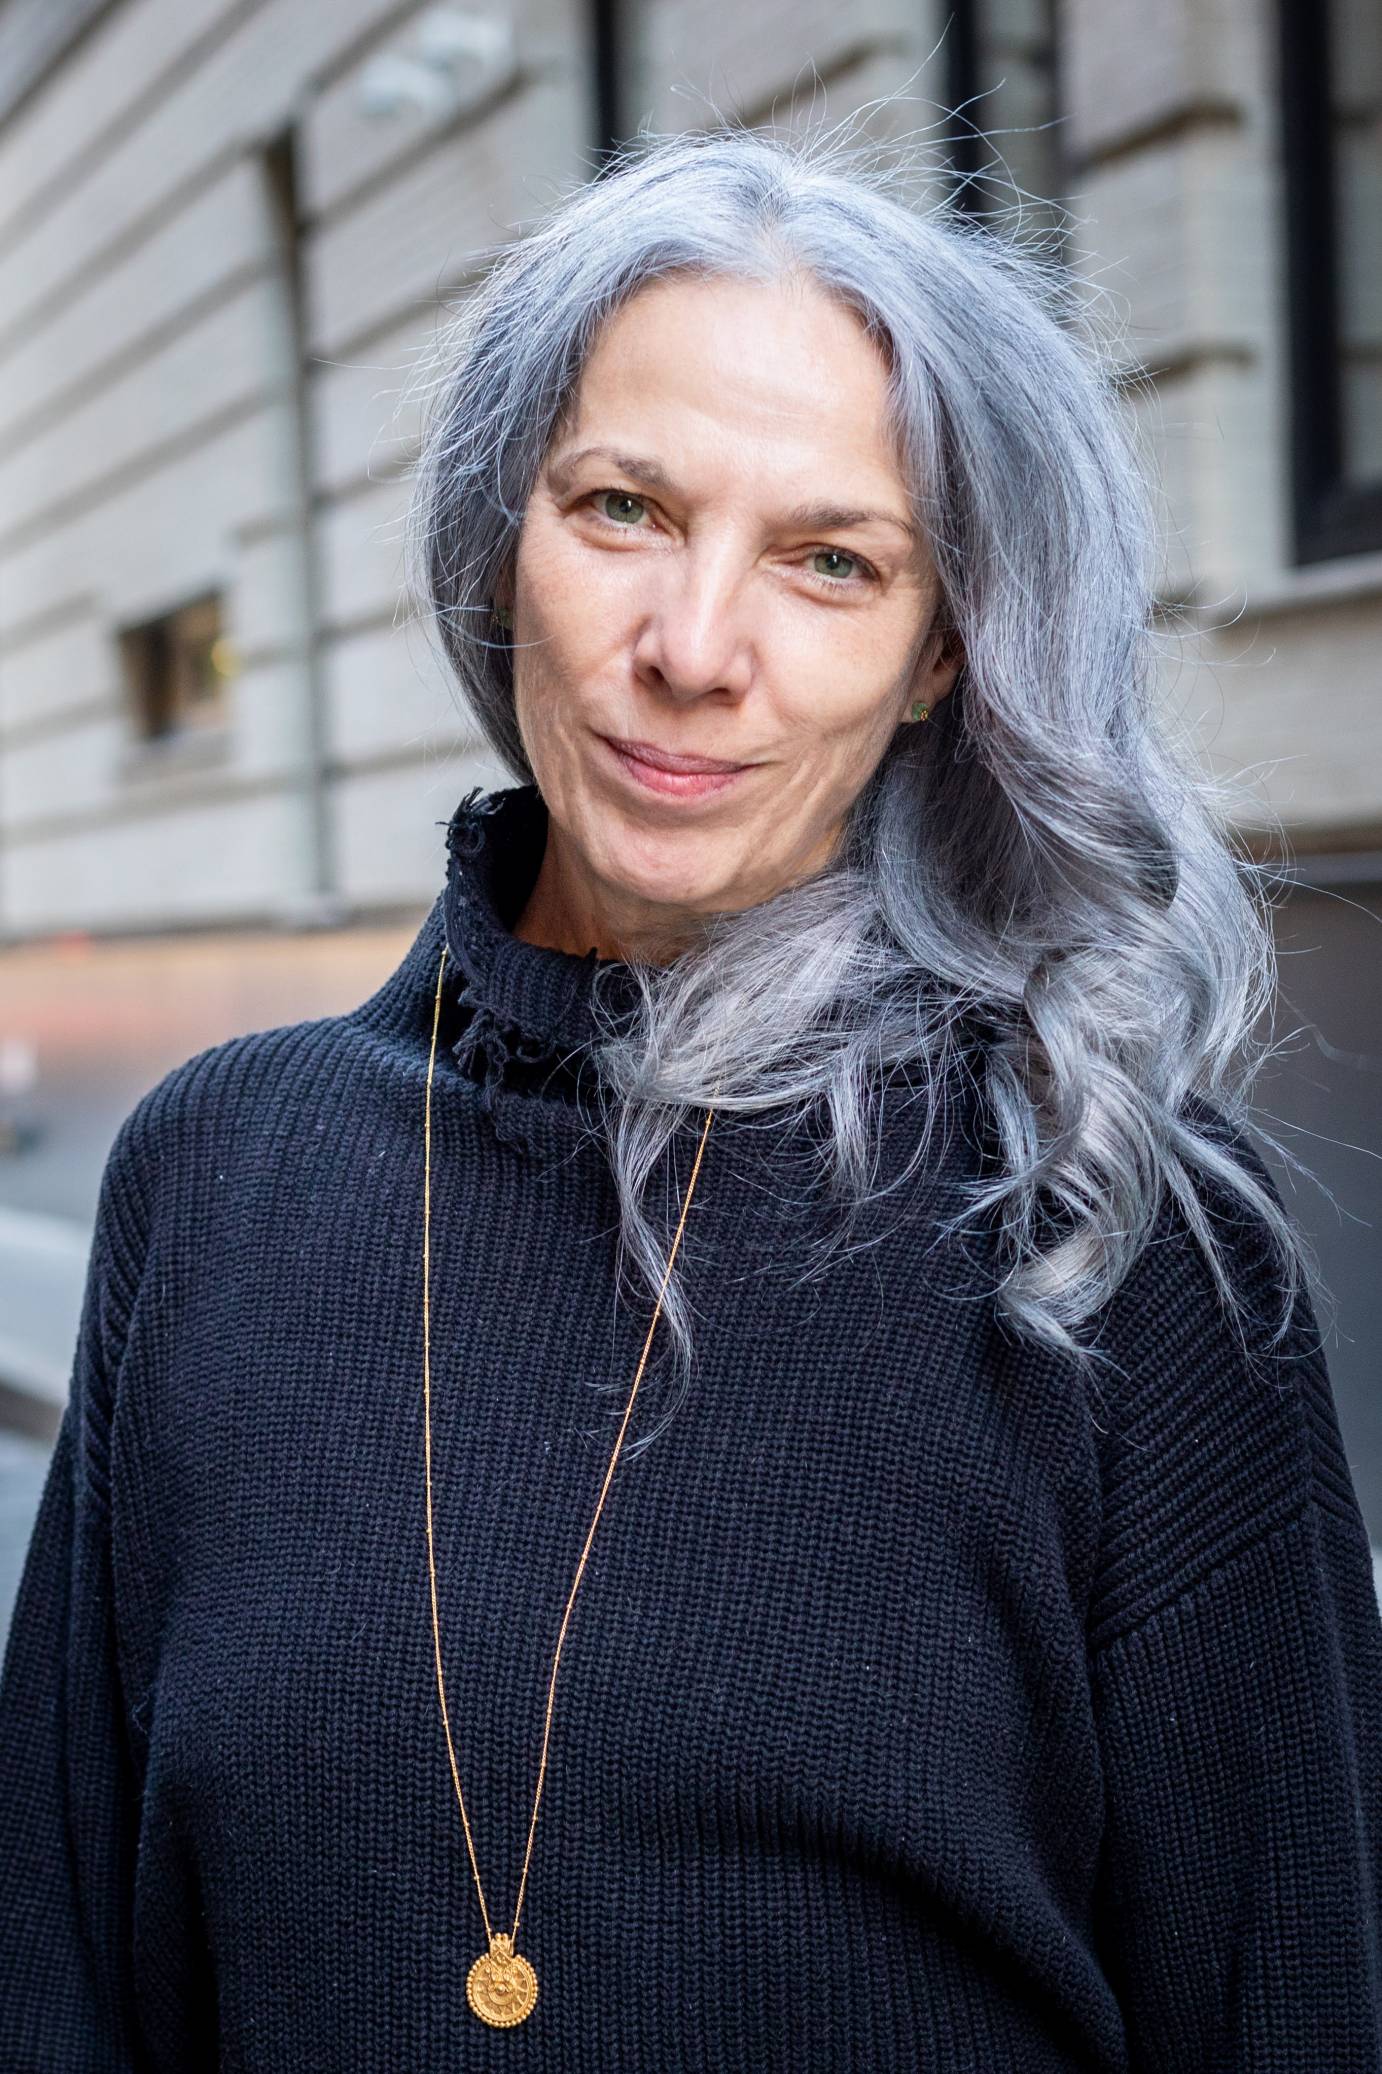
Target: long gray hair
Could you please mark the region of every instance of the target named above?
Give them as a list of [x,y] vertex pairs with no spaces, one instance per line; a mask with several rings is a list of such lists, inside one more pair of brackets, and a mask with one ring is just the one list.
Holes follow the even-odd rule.
[[[1074,277],[1031,243],[973,223],[947,200],[907,201],[873,148],[841,131],[768,135],[724,120],[707,132],[641,139],[519,241],[491,248],[481,281],[440,331],[405,543],[409,591],[433,617],[451,669],[490,746],[520,783],[534,780],[515,718],[513,650],[491,610],[545,452],[568,418],[583,365],[603,322],[644,285],[669,277],[806,275],[858,317],[888,367],[889,426],[940,581],[941,610],[965,657],[956,686],[925,725],[903,725],[854,804],[837,857],[819,874],[756,906],[709,917],[703,942],[665,967],[637,964],[637,1016],[601,1024],[602,1123],[621,1206],[620,1276],[632,1260],[654,1290],[663,1281],[670,1233],[649,1215],[650,1182],[673,1138],[705,1109],[824,1117],[818,1146],[826,1185],[850,1213],[813,1272],[876,1193],[880,1084],[894,1066],[933,1094],[977,1058],[996,1160],[967,1190],[962,1218],[995,1217],[995,1308],[1020,1333],[1083,1364],[1098,1358],[1073,1335],[1127,1276],[1171,1190],[1236,1317],[1239,1300],[1188,1167],[1197,1166],[1262,1219],[1286,1271],[1280,1338],[1312,1256],[1255,1156],[1232,1151],[1250,1124],[1245,1092],[1272,1049],[1252,1029],[1275,995],[1275,957],[1261,868],[1237,853],[1222,788],[1165,729],[1154,702],[1156,495],[1141,466],[1113,356]],[[663,1300],[683,1387],[692,1367],[689,1307],[674,1273]],[[925,1152],[937,1103],[924,1103],[909,1175]]]

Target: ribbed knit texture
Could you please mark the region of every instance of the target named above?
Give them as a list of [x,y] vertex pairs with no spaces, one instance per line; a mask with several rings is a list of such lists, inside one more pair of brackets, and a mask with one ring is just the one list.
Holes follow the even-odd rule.
[[[450,823],[447,881],[397,971],[355,1012],[232,1038],[167,1073],[123,1121],[105,1169],[71,1390],[16,1607],[0,1687],[0,2067],[7,2070],[374,2074],[526,2068],[563,2073],[1382,2074],[1382,1638],[1368,1548],[1308,1299],[1284,1349],[1240,1341],[1174,1205],[1101,1323],[1098,1389],[994,1323],[989,1234],[939,1232],[986,1153],[977,1076],[957,1075],[924,1169],[814,1281],[800,1270],[829,1210],[805,1136],[716,1116],[682,1247],[700,1358],[692,1389],[656,1442],[617,1469],[570,1622],[519,1945],[538,1973],[537,2006],[516,2029],[492,2031],[467,2008],[464,1974],[486,1943],[436,1698],[424,1520],[421,1271],[424,1090],[442,936],[451,944],[433,1103],[432,1366],[437,1578],[452,1734],[494,1927],[510,1929],[536,1781],[551,1654],[652,1307],[615,1292],[616,1201],[582,1066],[595,964],[512,936],[540,857],[546,810],[531,787],[466,798]],[[1274,1300],[1264,1236],[1227,1220],[1239,1284],[1267,1320]],[[890,1090],[884,1174],[910,1149],[918,1114]],[[656,1187],[672,1215],[689,1174],[698,1117]],[[629,1437],[651,1429],[669,1373],[653,1359]]]

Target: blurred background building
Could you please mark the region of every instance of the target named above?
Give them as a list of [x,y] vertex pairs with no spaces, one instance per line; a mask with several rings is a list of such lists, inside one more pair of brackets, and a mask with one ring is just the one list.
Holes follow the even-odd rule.
[[1322,1262],[1330,1359],[1350,1454],[1375,1545],[1382,1547],[1382,1279],[1377,1230],[1382,1197],[1382,697],[1382,14],[1374,0],[903,0],[768,0],[731,10],[694,0],[424,6],[367,0],[0,0],[0,1544],[0,1625],[63,1399],[99,1172],[120,1117],[164,1069],[223,1036],[360,1001],[401,955],[441,881],[443,825],[469,783],[501,781],[400,600],[399,529],[418,417],[409,382],[444,307],[476,278],[479,248],[522,231],[638,130],[700,126],[720,111],[754,123],[830,120],[905,89],[870,121],[879,137],[913,136],[968,179],[966,207],[1010,212],[1017,182],[1032,226],[1054,225],[1070,264],[1124,311],[1127,350],[1155,379],[1128,387],[1166,503],[1166,701],[1193,720],[1208,764],[1245,786],[1242,840],[1262,855],[1271,814],[1289,830],[1277,911],[1289,1060],[1261,1082],[1263,1116],[1325,1184],[1280,1178]]

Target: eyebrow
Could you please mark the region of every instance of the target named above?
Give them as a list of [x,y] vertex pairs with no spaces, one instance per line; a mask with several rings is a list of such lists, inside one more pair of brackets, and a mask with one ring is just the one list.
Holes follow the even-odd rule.
[[[834,530],[872,523],[883,523],[903,531],[915,545],[921,542],[917,528],[895,513],[828,503],[802,503],[784,513],[785,522],[798,527]],[[654,458],[630,454],[606,445],[590,445],[559,458],[548,467],[551,477],[563,484],[581,461],[594,457],[610,461],[618,471],[658,489],[675,493],[676,485],[665,467]]]

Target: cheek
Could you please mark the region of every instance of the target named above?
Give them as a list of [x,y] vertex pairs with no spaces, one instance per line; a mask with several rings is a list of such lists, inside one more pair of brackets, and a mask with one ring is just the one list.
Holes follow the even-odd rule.
[[829,733],[867,733],[882,713],[890,712],[906,675],[917,624],[917,605],[906,592],[850,604],[817,601],[788,585],[775,586],[765,583],[755,601],[758,655],[761,671],[786,719],[817,725]]
[[610,650],[617,650],[623,616],[614,610],[610,584],[600,582],[599,558],[581,554],[578,545],[560,530],[535,523],[521,538],[516,564],[516,584],[523,603],[523,641],[532,644],[517,651],[516,664],[520,685],[526,679],[536,691],[545,685],[560,684],[565,694],[579,700],[586,685],[602,676]]
[[863,635],[855,623],[832,637],[815,630],[766,662],[772,680],[779,688],[777,703],[784,722],[792,729],[819,736],[823,744],[861,741],[891,732],[905,659],[895,654],[890,646]]
[[632,578],[637,556],[594,551],[582,535],[578,524],[544,510],[530,510],[520,535],[516,564],[518,587],[525,593],[529,608],[559,634],[576,626],[583,611],[588,618],[594,603],[635,596],[636,588]]

